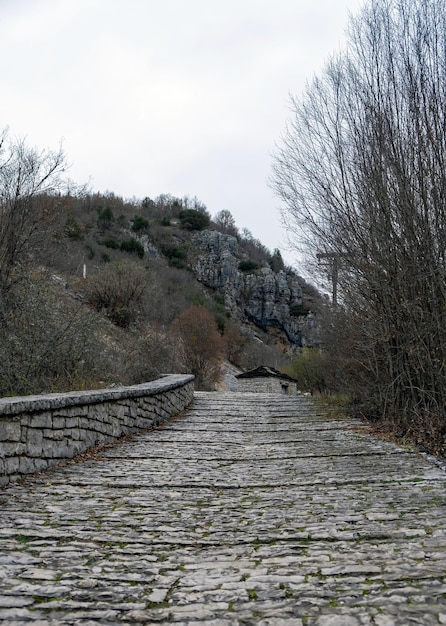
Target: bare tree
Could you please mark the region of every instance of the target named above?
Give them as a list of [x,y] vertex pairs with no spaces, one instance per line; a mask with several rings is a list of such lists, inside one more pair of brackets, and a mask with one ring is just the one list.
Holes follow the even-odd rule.
[[230,211],[226,209],[224,209],[215,214],[214,221],[218,228],[224,233],[229,234],[235,236],[238,234],[238,230],[236,226],[235,220]]
[[221,376],[221,361],[224,351],[224,342],[218,330],[217,324],[211,313],[201,305],[192,305],[178,316],[171,325],[172,335],[177,338],[178,347],[177,351],[179,363],[182,370],[195,375],[195,383],[198,389],[212,389]]
[[309,84],[302,98],[292,100],[293,116],[275,155],[273,185],[284,203],[283,218],[297,245],[321,254],[337,255],[343,263],[338,277],[340,301],[355,321],[353,355],[357,360],[357,372],[367,372],[369,405],[381,414],[423,424],[427,415],[441,415],[444,424],[446,397],[445,373],[446,345],[445,303],[446,299],[446,132],[446,8],[444,0],[370,0],[358,16],[350,20],[347,49],[328,62],[322,75]]
[[0,294],[5,294],[19,274],[18,270],[26,264],[33,249],[39,242],[39,238],[46,233],[52,214],[57,194],[62,188],[62,176],[67,166],[64,154],[61,148],[57,151],[40,151],[28,147],[23,139],[15,141],[9,138],[7,129],[0,134]]

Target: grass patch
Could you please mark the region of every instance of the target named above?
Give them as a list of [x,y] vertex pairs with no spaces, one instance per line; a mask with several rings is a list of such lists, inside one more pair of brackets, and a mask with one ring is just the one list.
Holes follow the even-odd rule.
[[249,600],[252,601],[256,601],[258,598],[257,592],[253,589],[247,589],[246,591],[248,595]]
[[34,538],[30,536],[24,535],[19,535],[15,537],[17,538],[16,539],[19,543],[23,545],[27,545],[31,542],[32,542]]

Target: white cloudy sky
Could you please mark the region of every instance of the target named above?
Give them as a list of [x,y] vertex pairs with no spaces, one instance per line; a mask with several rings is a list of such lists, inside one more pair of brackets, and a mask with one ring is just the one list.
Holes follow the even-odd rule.
[[111,191],[126,198],[165,194],[197,196],[214,215],[223,208],[231,211],[239,228],[246,227],[270,249],[281,248],[287,261],[293,263],[293,254],[285,249],[286,236],[280,224],[279,203],[266,183],[271,169],[271,154],[289,116],[289,94],[299,95],[308,79],[319,72],[327,57],[342,45],[349,11],[355,13],[362,4],[361,0],[0,0],[0,128],[8,125],[13,136],[26,137],[32,146],[57,148],[61,139],[71,165],[70,177],[78,183],[89,182],[93,191]]

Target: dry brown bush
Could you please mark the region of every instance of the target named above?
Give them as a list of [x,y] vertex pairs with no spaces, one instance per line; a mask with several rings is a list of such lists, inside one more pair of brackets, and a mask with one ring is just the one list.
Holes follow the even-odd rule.
[[61,298],[59,291],[54,289],[44,280],[34,277],[22,280],[19,287],[9,294],[7,302],[3,299],[2,320],[0,327],[0,395],[20,395],[70,389],[91,386],[93,382],[104,378],[108,370],[103,357],[105,352],[100,329],[100,318],[66,296]]
[[148,272],[141,266],[130,262],[108,263],[95,274],[85,280],[84,289],[88,303],[97,311],[104,313],[113,323],[122,328],[127,328],[145,315],[142,309],[143,303],[143,298],[148,282]]
[[221,377],[221,361],[224,351],[224,342],[218,330],[217,324],[213,316],[205,307],[198,305],[192,305],[175,319],[171,326],[172,333],[177,338],[179,367],[186,373],[191,373],[195,375],[195,384],[198,389],[214,389],[216,383]]

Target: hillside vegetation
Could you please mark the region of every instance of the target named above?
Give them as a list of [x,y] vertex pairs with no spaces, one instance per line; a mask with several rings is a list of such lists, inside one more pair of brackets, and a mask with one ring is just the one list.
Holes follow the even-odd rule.
[[[87,190],[67,189],[61,183],[65,160],[61,153],[31,151],[23,144],[12,143],[5,134],[2,146],[2,196],[0,242],[1,343],[0,366],[0,395],[16,395],[115,384],[132,384],[149,380],[168,372],[192,372],[199,388],[213,389],[221,377],[221,364],[226,359],[243,370],[264,363],[285,368],[301,340],[305,321],[318,299],[316,291],[299,279],[299,305],[289,302],[288,285],[298,280],[293,271],[285,268],[279,250],[272,253],[246,230],[239,232],[229,211],[223,211],[213,218],[200,200],[163,195],[156,198],[125,200],[112,193],[98,194]],[[223,256],[231,246],[232,278],[227,281],[241,284],[218,288],[196,269],[206,265],[207,245],[217,233]],[[286,292],[272,297],[281,305],[279,314],[274,308],[268,318],[256,313],[256,307],[265,310],[265,299],[270,298],[263,284],[280,275]],[[248,298],[255,299],[253,309]]]

